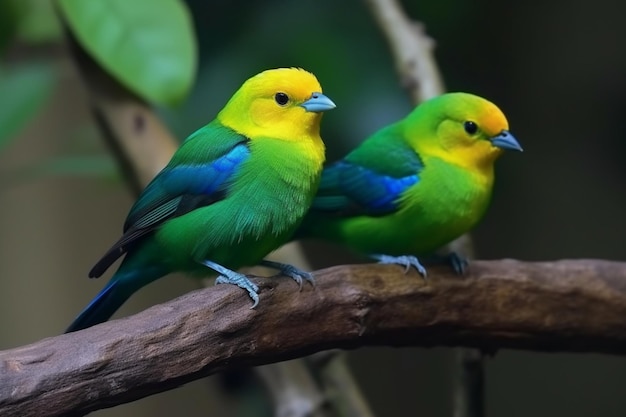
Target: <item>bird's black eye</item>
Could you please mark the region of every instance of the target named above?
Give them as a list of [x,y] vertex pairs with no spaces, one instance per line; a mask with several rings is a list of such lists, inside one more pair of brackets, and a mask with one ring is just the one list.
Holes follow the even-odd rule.
[[476,123],[471,121],[468,121],[464,122],[464,128],[467,133],[471,135],[475,134],[478,130],[478,127]]
[[284,93],[280,92],[278,93],[276,93],[274,98],[275,98],[276,103],[282,106],[286,105],[288,103],[289,99],[288,95]]

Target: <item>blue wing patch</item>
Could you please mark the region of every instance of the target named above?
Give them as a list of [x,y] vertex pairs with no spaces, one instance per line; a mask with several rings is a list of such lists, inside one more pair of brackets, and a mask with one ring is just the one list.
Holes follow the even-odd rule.
[[339,214],[353,214],[358,213],[362,214],[379,215],[394,211],[398,208],[397,201],[405,190],[419,182],[419,177],[417,173],[398,178],[388,175],[381,174],[371,169],[342,160],[324,170],[318,193],[313,204],[313,209],[324,211],[335,211]]
[[197,194],[210,195],[224,188],[228,181],[236,171],[239,165],[249,157],[250,151],[248,147],[244,144],[240,144],[224,155],[206,164],[194,165],[180,165],[164,170],[160,176],[161,185],[168,192],[174,194]]
[[404,131],[400,125],[393,124],[382,129],[366,140],[343,159],[324,169],[321,182],[313,204],[312,211],[324,212],[324,215],[347,216],[355,216],[362,215],[379,216],[398,210],[399,199],[406,190],[419,182],[424,163],[414,148],[408,144],[404,137]]

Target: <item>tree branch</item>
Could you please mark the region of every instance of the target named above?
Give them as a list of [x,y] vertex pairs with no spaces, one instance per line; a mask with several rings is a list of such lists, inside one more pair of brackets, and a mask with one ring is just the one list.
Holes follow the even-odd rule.
[[78,332],[45,339],[31,345],[0,352],[0,415],[37,416],[45,409],[48,415],[78,415],[138,399],[219,371],[285,360],[332,348],[353,348],[369,345],[410,346],[472,346],[492,353],[501,347],[545,351],[592,352],[626,354],[626,263],[592,260],[570,260],[536,263],[504,261],[473,261],[469,277],[457,277],[446,267],[431,267],[428,281],[422,280],[414,271],[405,276],[397,266],[365,265],[334,267],[316,272],[318,286],[298,292],[292,280],[281,278],[256,280],[261,286],[261,302],[257,309],[250,309],[250,301],[240,289],[224,285],[196,291],[124,319],[107,322]]

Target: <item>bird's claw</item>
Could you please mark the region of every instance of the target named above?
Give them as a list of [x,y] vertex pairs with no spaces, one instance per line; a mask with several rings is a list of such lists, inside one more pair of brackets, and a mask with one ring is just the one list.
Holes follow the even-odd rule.
[[253,302],[251,309],[253,309],[259,304],[259,294],[258,296],[259,287],[251,281],[243,274],[231,270],[211,261],[206,260],[201,263],[220,274],[215,280],[215,284],[233,284],[247,291]]
[[451,252],[444,254],[436,254],[423,261],[427,264],[445,264],[446,266],[450,266],[457,275],[464,275],[469,265],[469,261],[461,255],[455,252]]
[[452,252],[447,255],[448,260],[452,267],[455,272],[459,275],[464,275],[469,265],[469,261],[467,259],[455,252]]
[[302,271],[294,267],[290,267],[293,269],[280,271],[285,275],[293,279],[299,286],[299,291],[302,291],[304,282],[305,281],[309,282],[313,286],[315,286],[315,281],[313,276],[310,272]]
[[263,260],[260,264],[268,267],[279,270],[280,274],[292,278],[299,286],[299,290],[301,291],[303,287],[304,281],[308,282],[313,286],[315,286],[315,281],[313,276],[310,272],[303,271],[291,265],[273,261]]
[[416,256],[403,255],[405,256],[393,256],[381,254],[370,255],[372,258],[378,260],[379,263],[384,264],[395,264],[400,265],[405,267],[405,275],[409,271],[411,267],[415,268],[421,276],[425,279],[427,278],[427,272],[425,268],[419,261]]
[[230,284],[235,285],[247,291],[250,297],[253,301],[252,310],[258,305],[259,301],[259,294],[258,296],[259,287],[247,278],[245,275],[236,273],[236,276],[232,275],[228,277],[223,275],[218,276],[215,281],[215,284]]

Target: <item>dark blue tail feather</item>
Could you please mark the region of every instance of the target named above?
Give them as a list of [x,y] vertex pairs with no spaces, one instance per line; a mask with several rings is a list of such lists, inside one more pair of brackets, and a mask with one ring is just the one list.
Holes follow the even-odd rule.
[[107,285],[88,305],[71,324],[64,333],[68,333],[84,329],[103,322],[107,321],[124,302],[129,298],[133,291],[124,291],[123,284],[118,280],[112,280]]

